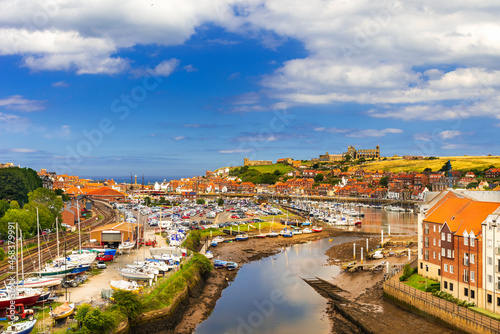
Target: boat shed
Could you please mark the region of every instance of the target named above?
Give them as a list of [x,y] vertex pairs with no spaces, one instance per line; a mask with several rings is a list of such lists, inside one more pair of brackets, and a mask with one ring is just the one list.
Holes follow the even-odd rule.
[[[136,240],[137,230],[137,224],[126,222],[119,222],[97,227],[90,232],[90,240],[95,239],[99,244],[117,247],[122,241],[129,241],[133,242]],[[139,229],[143,229],[140,226]]]

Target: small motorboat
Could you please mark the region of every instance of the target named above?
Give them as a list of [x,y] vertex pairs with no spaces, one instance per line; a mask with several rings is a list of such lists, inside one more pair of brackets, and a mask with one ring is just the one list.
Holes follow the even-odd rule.
[[225,241],[225,240],[224,238],[220,236],[217,236],[212,240],[215,241],[218,243],[221,243]]
[[302,231],[303,234],[308,234],[312,233],[312,230],[309,228],[304,228]]
[[25,321],[13,324],[9,326],[5,329],[1,331],[0,332],[0,333],[5,334],[27,334],[31,333],[34,328],[37,321],[37,319],[32,319],[34,320]]
[[73,314],[75,308],[75,304],[73,303],[65,302],[65,303],[57,307],[49,312],[50,316],[55,320],[57,320],[65,318]]
[[293,237],[294,234],[292,230],[288,230],[286,231],[281,235],[284,237],[288,237],[286,238]]
[[213,253],[210,251],[206,251],[205,255],[208,259],[212,259],[213,257]]
[[210,245],[211,247],[215,247],[218,246],[218,242],[216,240],[212,240],[211,244]]
[[217,269],[225,268],[226,266],[226,261],[218,260],[219,259],[215,260],[214,261],[214,268]]
[[249,238],[248,234],[244,233],[242,234],[240,234],[235,237],[235,240],[238,241],[245,241],[249,239]]
[[372,256],[373,259],[382,259],[384,257],[382,252],[381,250],[377,250]]
[[116,291],[119,290],[125,291],[129,291],[133,293],[137,293],[143,288],[135,281],[129,281],[121,280],[119,281],[111,281],[109,284],[112,289]]
[[354,224],[356,226],[361,227],[362,223],[362,221],[360,220],[356,220]]
[[268,233],[267,236],[268,237],[278,237],[279,235],[279,233],[274,231],[272,231]]
[[312,228],[312,232],[313,232],[317,233],[322,232],[322,227],[315,226]]
[[257,238],[261,238],[259,239],[266,238],[266,235],[261,233],[262,234],[259,234],[255,237]]
[[233,270],[237,269],[238,265],[236,262],[228,261],[225,266],[227,270]]
[[294,228],[292,232],[294,235],[299,235],[303,233],[301,229],[299,228]]

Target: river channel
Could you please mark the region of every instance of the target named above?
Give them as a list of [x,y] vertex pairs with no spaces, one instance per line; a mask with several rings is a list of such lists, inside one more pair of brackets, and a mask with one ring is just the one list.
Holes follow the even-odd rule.
[[302,278],[320,277],[328,280],[336,276],[340,271],[339,266],[326,266],[327,257],[324,252],[334,245],[353,241],[358,238],[347,236],[320,240],[288,247],[278,254],[253,262],[246,264],[240,269],[236,278],[223,292],[210,317],[199,325],[193,333],[200,334],[211,334],[215,333],[234,334],[243,334],[257,333],[261,334],[282,333],[292,334],[297,333],[330,333],[330,324],[325,311],[327,307],[326,300],[313,290]]

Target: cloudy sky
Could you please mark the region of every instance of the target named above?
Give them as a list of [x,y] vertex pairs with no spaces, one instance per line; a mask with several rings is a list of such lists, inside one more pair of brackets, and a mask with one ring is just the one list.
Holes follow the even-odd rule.
[[383,156],[410,154],[429,156],[499,154],[500,106],[500,2],[491,0],[472,1],[450,0],[437,1],[319,0],[171,0],[157,1],[129,0],[84,1],[76,0],[0,1],[0,161],[85,176],[125,176],[131,173],[159,176],[189,176],[222,166],[241,165],[243,158],[274,160],[284,157],[309,159],[325,152],[343,153],[349,144],[361,148],[373,148],[380,144]]

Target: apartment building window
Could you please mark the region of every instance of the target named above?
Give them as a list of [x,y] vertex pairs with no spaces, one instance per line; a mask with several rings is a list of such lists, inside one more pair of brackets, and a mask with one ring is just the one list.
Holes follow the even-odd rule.
[[468,270],[466,269],[464,269],[463,280],[464,282],[468,282],[469,281],[469,277]]
[[487,275],[488,281],[488,283],[492,283],[493,282],[493,278],[492,275]]
[[446,235],[443,231],[441,234],[441,238],[444,242],[446,239]]
[[468,295],[468,288],[464,288],[464,296],[467,297]]
[[452,258],[452,252],[449,248],[447,251],[447,256],[448,258]]
[[487,240],[487,248],[492,248],[492,240]]
[[471,264],[475,264],[475,254],[470,254],[470,262]]
[[492,302],[492,295],[491,294],[487,294],[487,301],[490,305]]
[[436,259],[436,252],[433,252],[433,259]]
[[436,246],[436,240],[437,239],[433,238],[433,246]]
[[427,224],[425,224],[425,234],[429,234],[429,225]]
[[438,246],[441,247],[441,240],[438,240]]
[[436,232],[436,225],[433,225],[433,232]]
[[454,266],[452,265],[449,266],[450,272],[451,273],[453,274],[454,272]]
[[421,261],[420,266],[420,268],[423,269],[423,263]]
[[451,283],[449,284],[450,288],[449,287],[450,291],[453,291],[453,283],[449,282]]
[[466,235],[464,238],[464,245],[467,246],[468,244],[468,238]]
[[429,258],[429,250],[426,249],[425,252],[425,260],[427,260],[428,262]]
[[442,256],[446,256],[446,249],[442,248],[442,253],[441,251],[442,255]]
[[446,281],[444,281],[444,288],[447,289],[448,287],[448,282]]
[[500,299],[498,296],[497,299],[497,306],[500,306]]
[[473,299],[475,299],[475,291],[474,290],[470,290],[472,300]]
[[487,263],[490,267],[492,264],[492,257],[487,257]]
[[497,290],[500,290],[500,279],[498,276],[497,279]]
[[441,253],[438,253],[438,260],[441,260]]
[[426,237],[424,239],[424,245],[425,247],[429,247],[429,239],[430,238]]
[[441,276],[441,269],[438,269],[438,276]]
[[447,235],[447,241],[450,242],[451,242],[452,236],[451,232],[450,234],[449,232]]
[[447,272],[448,272],[448,264],[444,264],[444,271]]
[[463,262],[464,266],[468,266],[469,264],[469,262],[468,253],[464,253],[464,257]]
[[[475,273],[476,272],[472,271],[470,273],[470,280],[471,282],[475,282]],[[472,290],[471,292],[471,297],[472,295]]]
[[475,247],[475,239],[472,235],[472,237],[470,237],[470,245],[471,247]]

